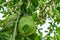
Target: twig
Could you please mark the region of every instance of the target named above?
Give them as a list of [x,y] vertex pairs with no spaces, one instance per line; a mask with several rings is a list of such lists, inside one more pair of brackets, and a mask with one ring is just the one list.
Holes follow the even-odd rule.
[[9,2],[5,2],[1,4],[2,6],[8,4],[6,3],[14,2],[12,1],[7,1]]
[[43,13],[47,7],[48,4],[52,2],[52,0],[50,0],[47,4],[46,2],[46,6],[44,8],[41,13]]
[[14,30],[13,36],[13,40],[15,40],[17,28],[19,23],[19,21],[23,15],[23,13],[20,13],[17,18],[17,19]]
[[16,35],[17,25],[19,19],[19,15],[18,17],[15,25],[13,36],[13,40],[15,40]]

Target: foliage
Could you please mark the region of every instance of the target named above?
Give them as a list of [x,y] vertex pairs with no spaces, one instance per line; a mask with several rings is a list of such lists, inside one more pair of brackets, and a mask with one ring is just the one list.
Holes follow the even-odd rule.
[[[0,40],[60,40],[60,27],[56,26],[58,25],[55,25],[60,23],[60,0],[0,0],[0,13],[4,14],[3,17],[4,18],[6,18],[4,20],[0,20],[0,27],[3,29],[0,29]],[[47,18],[48,18],[53,21],[49,22],[50,26],[48,28],[49,31],[45,37],[42,37],[43,34],[42,33],[39,29],[37,29],[37,27],[40,23],[41,26],[45,23]],[[54,37],[50,36],[53,31],[54,31],[54,36],[52,36]],[[36,30],[38,30],[39,33],[36,32]],[[45,32],[47,32],[46,30]]]

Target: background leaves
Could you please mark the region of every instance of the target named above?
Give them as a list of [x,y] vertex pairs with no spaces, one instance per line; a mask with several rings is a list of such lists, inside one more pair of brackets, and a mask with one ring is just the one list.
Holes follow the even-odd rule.
[[[0,13],[5,14],[3,15],[3,18],[6,18],[4,20],[0,20],[0,26],[2,29],[0,30],[0,40],[12,40],[13,39],[13,35],[14,33],[13,32],[15,31],[17,33],[15,34],[15,38],[16,40],[41,40],[44,39],[44,40],[60,40],[60,27],[58,27],[58,24],[60,24],[60,0],[9,0],[7,1],[7,0],[0,0]],[[47,18],[48,18],[53,21],[52,22],[49,22],[50,25],[48,29],[49,31],[45,37],[42,37],[43,36],[43,33],[42,32],[40,32],[43,29],[39,30],[39,33],[37,34],[37,32],[36,31],[32,34],[28,36],[23,36],[23,35],[20,35],[21,33],[19,32],[19,30],[22,30],[20,29],[18,30],[18,25],[20,25],[21,28],[21,25],[24,25],[24,22],[26,24],[28,23],[28,25],[30,25],[29,27],[32,28],[32,29],[30,29],[33,32],[32,29],[34,28],[32,26],[36,27],[36,30],[38,30],[37,27],[40,24],[41,26],[44,25],[45,22],[45,23]],[[25,17],[27,15],[31,17],[33,21],[32,22],[31,19],[26,17],[26,19],[23,19],[23,17]],[[23,30],[27,32],[28,28],[27,26],[26,27],[24,26]],[[54,36],[53,37],[50,36],[52,32],[54,32]],[[16,31],[14,29],[15,28],[15,25],[17,25],[17,28],[16,28],[17,30]],[[17,24],[16,24],[17,19],[19,15],[19,18]],[[22,21],[23,21],[23,23],[22,22],[19,22],[19,20],[23,19]],[[26,21],[26,20],[30,20],[30,21]],[[22,23],[22,24],[19,24],[19,23]],[[34,21],[34,23],[32,23]],[[33,25],[35,23],[35,25]],[[30,24],[32,24],[32,26]],[[37,10],[38,10],[38,11]],[[30,23],[29,23],[30,22]],[[25,35],[25,34],[24,35]],[[39,35],[38,35],[39,34]]]

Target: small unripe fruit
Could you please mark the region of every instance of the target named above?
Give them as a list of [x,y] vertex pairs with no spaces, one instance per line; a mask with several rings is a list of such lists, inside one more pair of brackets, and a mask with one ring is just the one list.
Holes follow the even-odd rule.
[[18,29],[21,35],[26,36],[28,36],[34,33],[36,30],[35,24],[32,18],[33,17],[28,16],[24,16],[20,19]]

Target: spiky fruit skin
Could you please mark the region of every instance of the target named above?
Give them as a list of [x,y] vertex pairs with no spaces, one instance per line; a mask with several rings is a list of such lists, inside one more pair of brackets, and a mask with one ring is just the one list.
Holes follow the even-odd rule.
[[35,24],[33,20],[30,16],[25,16],[20,19],[18,29],[21,35],[26,36],[28,36],[34,33],[36,30]]

